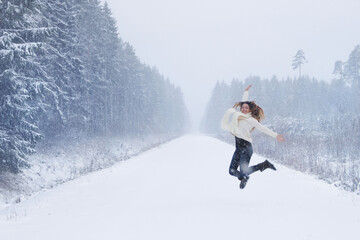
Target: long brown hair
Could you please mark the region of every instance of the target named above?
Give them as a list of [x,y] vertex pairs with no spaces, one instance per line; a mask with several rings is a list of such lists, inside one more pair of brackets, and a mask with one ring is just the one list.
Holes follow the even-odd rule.
[[247,104],[249,106],[250,112],[253,118],[254,118],[259,122],[265,119],[265,115],[263,109],[259,106],[253,101],[247,101],[245,102],[241,102],[240,104],[240,108],[241,108],[243,104]]

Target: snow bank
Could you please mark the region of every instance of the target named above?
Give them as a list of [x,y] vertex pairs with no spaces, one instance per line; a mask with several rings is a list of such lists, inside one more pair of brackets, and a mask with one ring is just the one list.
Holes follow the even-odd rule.
[[35,154],[29,157],[30,168],[23,170],[21,174],[0,173],[0,209],[9,204],[20,202],[37,192],[55,187],[57,185],[76,178],[90,172],[109,167],[115,163],[123,161],[144,151],[176,137],[174,136],[162,135],[147,137],[131,137],[123,138],[119,137],[103,138],[95,138],[87,140],[69,141],[58,143],[50,147],[40,147]]

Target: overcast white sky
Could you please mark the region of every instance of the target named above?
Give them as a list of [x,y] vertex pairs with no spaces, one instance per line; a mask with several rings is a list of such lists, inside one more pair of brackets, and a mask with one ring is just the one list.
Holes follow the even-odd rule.
[[[360,41],[360,0],[304,0],[300,1],[280,0],[182,0],[175,1],[167,0],[107,0],[117,22],[120,37],[131,44],[135,48],[137,56],[145,63],[158,68],[160,73],[169,78],[171,82],[181,87],[195,127],[199,124],[216,81],[221,80],[229,82],[234,78],[243,79],[250,75],[257,75],[263,78],[269,78],[275,75],[280,79],[288,77],[294,77],[297,73],[291,68],[292,58],[299,48],[303,50],[308,61],[302,68],[303,73],[320,80],[331,81],[333,68],[336,59],[346,61],[350,53]],[[239,93],[240,99],[243,93]]]

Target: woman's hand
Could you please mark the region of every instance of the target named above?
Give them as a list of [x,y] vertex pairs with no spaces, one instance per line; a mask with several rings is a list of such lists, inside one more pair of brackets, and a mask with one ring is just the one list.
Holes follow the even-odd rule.
[[282,136],[284,135],[278,134],[276,137],[277,141],[280,142],[284,142],[285,140],[286,139]]
[[252,86],[253,85],[249,85],[245,90],[246,91],[248,91]]

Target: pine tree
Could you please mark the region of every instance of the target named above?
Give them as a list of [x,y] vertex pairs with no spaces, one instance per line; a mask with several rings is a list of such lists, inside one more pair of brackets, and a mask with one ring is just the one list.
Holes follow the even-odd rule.
[[302,49],[298,50],[296,54],[293,58],[293,62],[292,65],[294,70],[297,69],[299,69],[299,78],[301,78],[301,65],[305,63],[306,61],[307,63],[307,61],[305,57],[305,54]]
[[344,73],[343,70],[344,63],[341,61],[339,60],[335,62],[334,67],[333,74],[339,78],[343,78]]
[[[80,111],[84,115],[83,107],[76,103],[80,93],[84,91],[80,88],[84,83],[82,72],[83,68],[80,61],[72,52],[76,47],[76,36],[73,24],[74,13],[72,6],[71,1],[65,1],[50,0],[44,1],[41,12],[45,19],[46,25],[51,26],[54,30],[50,37],[46,38],[46,46],[48,50],[48,54],[38,59],[42,64],[44,70],[48,75],[52,77],[54,83],[59,90],[58,94],[58,105],[53,107],[51,111],[41,117],[40,128],[45,135],[47,139],[54,138],[61,133],[68,127],[71,126],[79,128],[78,123],[73,119],[84,119],[85,116],[78,117]],[[60,113],[57,118],[52,117],[54,111]]]
[[52,30],[48,28],[38,28],[35,22],[25,21],[25,16],[38,16],[39,1],[6,1],[1,11],[1,16],[6,16],[6,20],[1,22],[0,39],[0,115],[1,122],[0,125],[1,132],[0,145],[0,161],[1,169],[13,172],[18,172],[20,167],[27,165],[25,159],[26,155],[35,152],[34,148],[36,144],[41,138],[37,124],[39,114],[48,110],[50,105],[56,105],[56,88],[51,84],[51,79],[42,68],[41,64],[36,61],[37,57],[46,53],[46,49],[44,46],[44,40]]
[[353,86],[359,89],[360,89],[360,45],[356,45],[354,49],[350,54],[348,61],[344,64],[344,73],[343,73],[345,80]]

